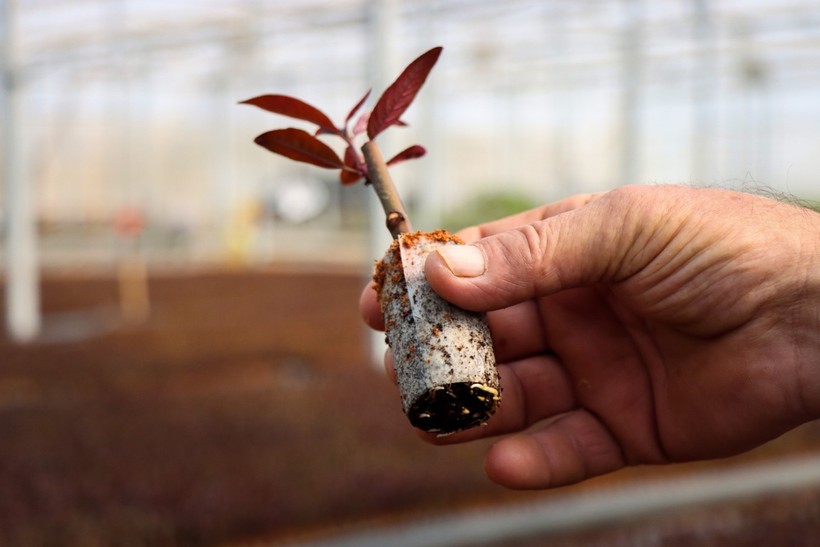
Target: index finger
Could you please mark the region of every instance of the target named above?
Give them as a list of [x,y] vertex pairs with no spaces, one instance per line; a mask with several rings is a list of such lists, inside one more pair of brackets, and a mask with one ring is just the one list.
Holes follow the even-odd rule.
[[384,316],[377,298],[377,294],[375,288],[375,283],[371,281],[364,289],[360,297],[359,306],[360,312],[366,324],[371,328],[378,331],[385,331]]
[[600,197],[604,193],[590,193],[577,195],[544,205],[500,219],[469,227],[460,230],[455,234],[467,243],[471,243],[480,239],[555,216],[581,207]]

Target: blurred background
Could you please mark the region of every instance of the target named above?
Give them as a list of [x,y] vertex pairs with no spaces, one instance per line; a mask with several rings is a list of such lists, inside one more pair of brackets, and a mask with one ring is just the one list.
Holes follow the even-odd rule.
[[[817,453],[819,430],[813,423],[743,458],[699,466],[630,470],[583,486],[540,494],[507,493],[488,484],[480,467],[486,444],[441,449],[421,444],[401,414],[396,394],[378,369],[382,344],[365,331],[356,312],[359,291],[389,241],[376,201],[362,185],[341,188],[334,172],[289,162],[252,144],[261,131],[300,124],[237,102],[265,93],[290,94],[319,107],[339,123],[367,88],[375,97],[420,53],[441,44],[445,52],[405,118],[409,125],[379,138],[386,156],[411,144],[423,144],[429,155],[392,170],[418,229],[459,228],[577,193],[607,190],[626,183],[681,183],[790,194],[809,201],[820,199],[820,94],[820,4],[815,0],[630,0],[596,1],[470,0],[0,0],[2,159],[3,187],[0,203],[4,333],[0,345],[0,545],[163,545],[273,543],[416,522],[452,509],[464,514],[510,504],[534,504],[593,491],[592,501],[618,498],[617,488],[727,468],[780,462]],[[566,543],[703,537],[718,534],[801,533],[820,523],[818,480],[801,477],[799,515],[780,497],[723,506],[737,527],[715,531],[718,510],[636,519],[592,520]]]

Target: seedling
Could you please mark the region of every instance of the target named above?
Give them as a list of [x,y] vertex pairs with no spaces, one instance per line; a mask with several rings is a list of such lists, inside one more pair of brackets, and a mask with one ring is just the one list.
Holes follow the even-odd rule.
[[[263,95],[242,102],[276,113],[315,124],[317,128],[314,134],[295,128],[277,129],[260,134],[254,142],[270,151],[297,161],[329,169],[339,169],[339,180],[345,186],[364,179],[366,185],[372,185],[385,211],[387,226],[395,240],[400,233],[412,231],[409,218],[387,168],[406,160],[422,157],[427,151],[420,145],[410,146],[385,162],[374,139],[389,127],[407,125],[400,119],[414,99],[440,55],[442,48],[438,47],[428,51],[409,64],[393,84],[386,89],[371,111],[360,112],[373,90],[368,90],[350,111],[341,126],[337,127],[325,113],[300,99],[284,95]],[[343,158],[318,137],[322,135],[339,137],[346,144]],[[360,147],[356,142],[365,136],[367,140]]]
[[[363,179],[365,184],[372,186],[385,212],[385,221],[394,241],[382,260],[377,263],[374,278],[379,301],[385,318],[387,340],[392,350],[404,410],[413,425],[425,431],[447,434],[485,423],[495,411],[500,401],[500,388],[486,317],[453,306],[436,295],[428,285],[423,273],[424,258],[439,246],[463,243],[443,230],[428,233],[412,231],[410,220],[388,170],[389,166],[425,155],[425,149],[419,145],[410,146],[385,162],[375,138],[389,127],[407,125],[400,119],[415,98],[441,54],[442,48],[437,46],[415,59],[383,93],[371,111],[361,112],[372,91],[367,92],[348,113],[342,125],[337,127],[325,113],[300,99],[284,95],[263,95],[241,102],[318,126],[314,133],[295,128],[277,129],[259,135],[254,142],[270,151],[294,160],[329,169],[338,169],[341,184],[348,185]],[[336,137],[344,143],[344,154],[340,157],[320,136]]]

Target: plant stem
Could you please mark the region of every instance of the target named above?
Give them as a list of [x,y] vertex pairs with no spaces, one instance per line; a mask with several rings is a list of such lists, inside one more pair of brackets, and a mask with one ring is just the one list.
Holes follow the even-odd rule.
[[374,141],[368,141],[361,147],[368,169],[368,181],[373,187],[380,201],[386,216],[386,225],[393,238],[397,240],[401,233],[407,233],[413,231],[405,209],[379,148]]

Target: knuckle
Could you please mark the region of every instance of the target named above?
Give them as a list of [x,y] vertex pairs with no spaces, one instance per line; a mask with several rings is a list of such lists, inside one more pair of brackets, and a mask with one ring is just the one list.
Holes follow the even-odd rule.
[[548,237],[549,223],[545,222],[538,222],[538,223],[526,225],[520,229],[525,241],[522,251],[527,264],[534,267],[542,262],[548,248],[548,241],[552,239]]
[[550,259],[558,235],[552,223],[548,221],[541,221],[519,227],[515,232],[515,237],[511,238],[508,259],[512,266],[511,270],[519,273],[514,283],[525,288],[528,293],[535,290],[544,277],[556,274]]

